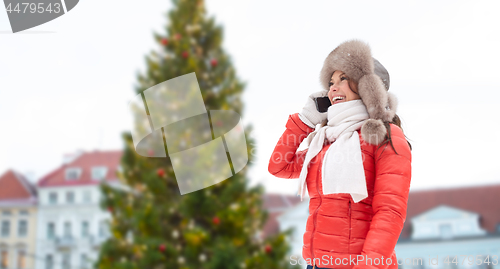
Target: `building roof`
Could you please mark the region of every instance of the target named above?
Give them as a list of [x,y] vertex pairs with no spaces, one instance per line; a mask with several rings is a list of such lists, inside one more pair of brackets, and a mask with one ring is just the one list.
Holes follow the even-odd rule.
[[[116,174],[122,155],[122,150],[108,151],[96,151],[98,150],[90,152],[83,152],[75,158],[67,163],[63,164],[58,168],[47,174],[38,181],[38,187],[70,186],[79,185],[88,185],[97,184],[101,181],[93,180],[91,176],[92,167],[103,166],[107,166],[107,172],[103,180],[111,181],[117,180]],[[79,178],[75,180],[66,180],[66,168],[81,168],[81,174]]]
[[263,209],[268,211],[268,218],[265,223],[262,232],[262,237],[265,238],[271,235],[275,234],[279,232],[279,224],[276,218],[290,208],[295,206],[301,202],[299,196],[273,193],[268,193],[263,196]]
[[500,220],[500,184],[491,184],[493,185],[474,186],[427,190],[415,191],[411,191],[409,194],[407,210],[407,217],[400,238],[409,238],[411,234],[411,218],[440,205],[446,205],[480,214],[480,227],[491,233],[495,233]]
[[18,200],[20,201],[27,200],[31,200],[36,199],[37,193],[35,187],[21,174],[11,169],[0,175],[0,201],[2,202]]

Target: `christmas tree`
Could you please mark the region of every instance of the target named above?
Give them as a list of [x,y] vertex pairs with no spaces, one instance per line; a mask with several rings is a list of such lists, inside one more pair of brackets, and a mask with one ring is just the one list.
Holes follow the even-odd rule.
[[[130,133],[123,133],[124,149],[118,178],[128,189],[118,189],[104,182],[100,185],[103,195],[100,206],[111,213],[112,219],[110,223],[111,237],[101,245],[99,257],[95,264],[96,268],[108,269],[131,268],[204,268],[208,269],[235,268],[292,268],[287,254],[290,249],[287,240],[292,231],[288,230],[265,238],[258,235],[269,215],[262,208],[263,186],[249,188],[246,167],[228,179],[204,189],[181,195],[170,157],[163,158],[143,157],[136,152]],[[232,110],[242,116],[243,106],[241,97],[245,84],[238,79],[230,58],[221,47],[223,32],[222,27],[215,25],[213,18],[207,18],[203,0],[173,0],[174,6],[169,13],[165,34],[155,33],[154,37],[160,48],[146,57],[147,72],[137,75],[138,83],[135,90],[136,95],[155,85],[173,78],[195,72],[206,110]],[[244,127],[250,166],[255,151],[254,142],[250,135],[253,126],[249,125]]]

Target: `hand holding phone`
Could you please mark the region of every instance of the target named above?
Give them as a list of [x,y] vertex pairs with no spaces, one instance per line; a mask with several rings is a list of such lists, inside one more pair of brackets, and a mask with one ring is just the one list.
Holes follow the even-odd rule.
[[331,102],[327,95],[324,97],[318,97],[314,98],[316,106],[317,111],[321,113],[327,112],[329,107],[330,105],[331,107]]
[[[327,119],[327,113],[329,100],[327,96],[328,91],[319,91],[309,95],[309,96],[305,105],[302,111],[299,115],[302,121],[310,127],[313,128],[318,124],[322,122]],[[319,110],[325,111],[321,113]]]

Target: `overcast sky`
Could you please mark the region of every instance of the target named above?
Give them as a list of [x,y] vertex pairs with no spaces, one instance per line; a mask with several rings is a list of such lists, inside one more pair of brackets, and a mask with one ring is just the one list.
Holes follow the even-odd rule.
[[[289,115],[300,111],[310,93],[321,90],[318,77],[324,60],[328,53],[345,40],[357,38],[370,43],[373,55],[390,71],[392,92],[399,98],[399,114],[403,121],[403,129],[413,146],[412,190],[496,183],[500,182],[499,156],[500,146],[496,139],[500,138],[500,106],[496,103],[500,98],[500,68],[499,5],[497,1],[289,1],[207,0],[207,10],[224,28],[224,47],[236,66],[238,77],[248,83],[244,96],[245,107],[243,121],[254,126],[257,154],[248,176],[253,184],[263,182],[268,191],[296,194],[298,179],[281,179],[271,176],[266,169],[273,149],[284,130]],[[61,164],[62,155],[76,150],[119,149],[123,146],[120,133],[129,129],[128,101],[132,96],[137,73],[145,70],[144,56],[151,51],[160,49],[151,36],[154,31],[162,34],[171,1],[100,1],[84,0],[64,16],[40,26],[12,35],[6,12],[0,12],[0,173],[10,168],[29,175],[36,180]]]

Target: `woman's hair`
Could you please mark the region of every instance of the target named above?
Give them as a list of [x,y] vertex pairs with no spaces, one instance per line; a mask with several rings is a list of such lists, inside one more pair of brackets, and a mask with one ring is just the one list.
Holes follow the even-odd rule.
[[[386,127],[387,131],[385,138],[379,146],[379,148],[383,145],[389,143],[396,153],[397,153],[394,147],[392,142],[391,131],[390,125],[391,123],[397,126],[403,131],[403,129],[401,126],[401,120],[397,114],[396,113],[391,122],[384,122],[384,126]],[[357,94],[358,94],[358,91],[357,82],[356,82],[348,77],[348,83],[351,90]],[[405,137],[410,148],[411,151],[412,149],[411,145],[410,143],[405,134]]]
[[[385,138],[379,146],[379,148],[383,145],[389,143],[395,152],[397,153],[392,143],[391,131],[390,124],[393,124],[399,127],[403,132],[404,135],[403,127],[402,129],[401,124],[401,120],[397,114],[396,113],[391,122],[384,122],[384,126],[386,127],[387,131],[387,133]],[[410,148],[411,151],[412,149],[412,147],[405,134],[405,137]]]

